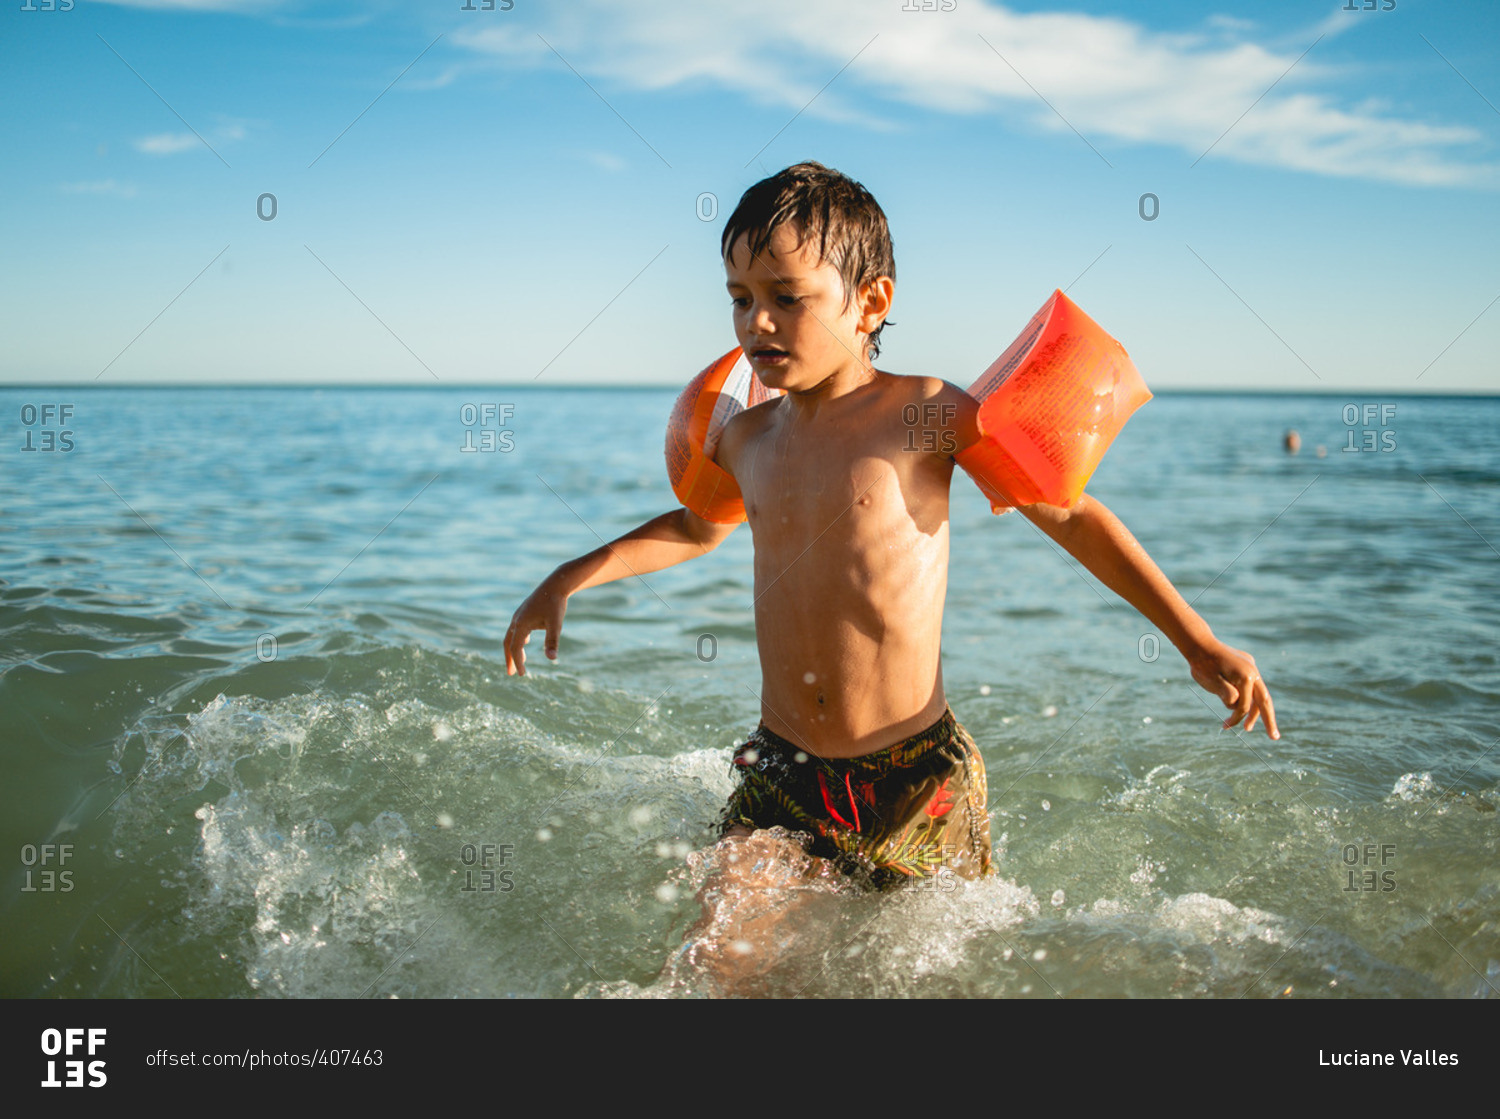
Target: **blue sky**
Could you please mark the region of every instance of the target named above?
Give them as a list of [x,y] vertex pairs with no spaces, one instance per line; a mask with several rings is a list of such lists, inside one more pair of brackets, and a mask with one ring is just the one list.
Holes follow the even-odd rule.
[[[734,344],[717,245],[724,218],[751,182],[796,160],[814,157],[863,181],[887,210],[896,243],[897,299],[880,366],[970,384],[1057,286],[1124,342],[1152,387],[1486,393],[1500,388],[1500,7],[1426,0],[1348,0],[1313,3],[1005,4],[966,0],[768,0],[747,4],[507,0],[391,4],[180,2],[9,0],[0,20],[4,222],[0,226],[0,382],[120,384],[163,382],[677,384]],[[261,195],[275,195],[274,219],[256,215]]]

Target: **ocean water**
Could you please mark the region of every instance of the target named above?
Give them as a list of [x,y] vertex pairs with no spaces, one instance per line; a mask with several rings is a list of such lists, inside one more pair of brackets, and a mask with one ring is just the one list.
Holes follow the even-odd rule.
[[[0,389],[0,995],[73,997],[674,997],[720,993],[722,977],[702,960],[744,948],[690,941],[699,890],[716,863],[710,824],[729,791],[729,750],[758,717],[748,529],[693,564],[580,593],[569,605],[559,663],[533,655],[527,679],[506,678],[501,643],[512,610],[551,567],[673,506],[660,454],[668,390],[54,389]],[[1283,739],[1219,729],[1222,707],[1192,683],[1176,651],[1019,516],[992,517],[968,479],[956,477],[944,660],[950,703],[984,751],[999,874],[978,884],[943,878],[888,895],[861,895],[789,857],[766,864],[765,929],[745,992],[782,996],[1494,997],[1500,990],[1500,664],[1500,399],[1181,394],[1160,396],[1134,417],[1091,483],[1223,639],[1254,654],[1274,693]],[[1305,441],[1295,458],[1280,449],[1289,426]]]

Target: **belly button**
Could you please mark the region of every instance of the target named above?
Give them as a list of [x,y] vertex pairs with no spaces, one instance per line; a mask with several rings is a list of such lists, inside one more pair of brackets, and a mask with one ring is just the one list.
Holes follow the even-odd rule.
[[823,691],[820,689],[817,694],[817,701],[819,705],[823,705],[825,702],[825,697]]

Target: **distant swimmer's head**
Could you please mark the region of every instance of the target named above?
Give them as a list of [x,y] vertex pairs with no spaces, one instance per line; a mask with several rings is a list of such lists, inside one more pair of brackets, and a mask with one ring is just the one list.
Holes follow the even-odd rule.
[[[887,279],[884,305],[887,310],[895,279],[893,248],[886,217],[876,200],[862,185],[839,172],[815,162],[801,162],[749,187],[728,219],[720,242],[727,270],[747,267],[755,257],[784,258],[787,244],[798,246],[812,262],[831,265],[843,282],[843,309],[849,310],[871,285]],[[871,358],[879,354],[880,334],[886,324],[883,313],[870,322],[874,329],[861,332]]]

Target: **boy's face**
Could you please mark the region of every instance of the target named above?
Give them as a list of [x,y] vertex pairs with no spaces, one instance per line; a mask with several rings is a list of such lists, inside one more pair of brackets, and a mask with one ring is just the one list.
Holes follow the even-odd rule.
[[737,339],[756,374],[767,387],[796,391],[812,389],[843,369],[865,370],[868,333],[877,327],[889,309],[891,282],[884,278],[865,285],[853,299],[847,299],[842,276],[833,264],[818,259],[817,246],[811,240],[799,245],[799,230],[788,223],[774,229],[768,250],[751,259],[746,235],[737,239],[725,259],[728,290],[733,302],[733,320]]

